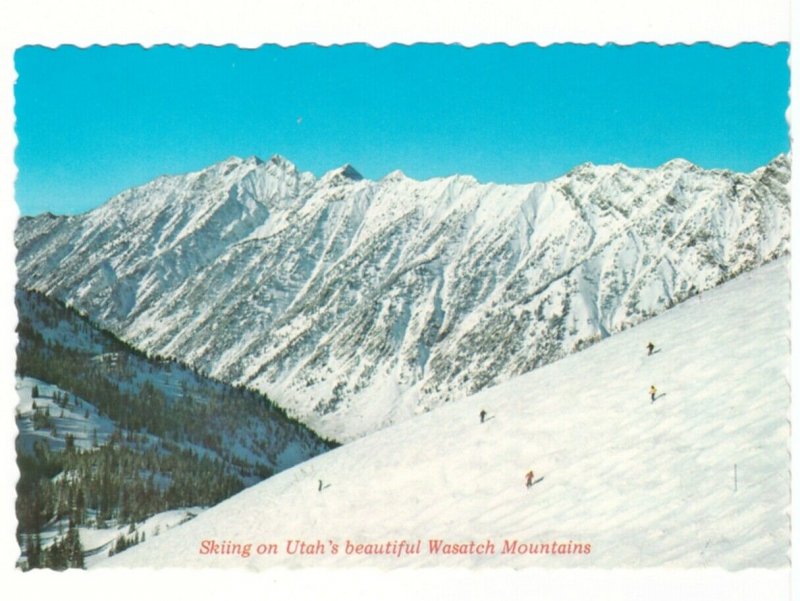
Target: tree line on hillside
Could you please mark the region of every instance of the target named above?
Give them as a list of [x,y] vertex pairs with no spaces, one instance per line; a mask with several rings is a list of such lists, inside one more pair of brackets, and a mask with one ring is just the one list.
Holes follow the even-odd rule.
[[[18,291],[19,311],[17,361],[17,376],[35,378],[59,389],[32,387],[32,413],[24,416],[17,412],[17,419],[30,418],[33,429],[44,433],[30,452],[18,451],[19,480],[17,486],[18,537],[28,567],[47,567],[57,569],[82,566],[77,549],[81,549],[77,526],[98,527],[139,522],[161,511],[184,507],[213,505],[241,490],[246,484],[272,476],[280,452],[293,441],[300,441],[313,453],[330,449],[336,444],[320,438],[258,392],[205,378],[178,362],[149,357],[107,333],[99,331],[73,311],[37,293]],[[91,449],[77,449],[73,435],[67,432],[63,452],[49,448],[44,431],[58,437],[55,419],[67,411],[84,415],[87,420],[96,412],[109,418],[117,428],[109,440],[99,444],[95,430]],[[42,549],[42,533],[66,522],[70,527],[68,533]],[[118,551],[139,541],[130,536],[113,545]]]
[[[328,450],[337,444],[322,439],[295,420],[286,417],[285,411],[257,392],[201,377],[171,361],[158,362],[142,359],[140,353],[118,352],[112,356],[113,363],[98,354],[63,346],[58,341],[44,340],[24,311],[20,311],[19,331],[20,341],[17,351],[17,373],[53,384],[90,403],[124,430],[141,431],[176,442],[198,445],[213,451],[241,468],[255,456],[259,457],[257,464],[251,466],[251,475],[263,478],[271,476],[276,458],[289,441],[302,441],[311,449]],[[156,380],[174,382],[173,388],[180,390],[170,398],[154,384]],[[53,319],[49,312],[52,304],[60,313],[70,313],[52,302],[36,314],[37,319]],[[234,443],[245,434],[248,453]],[[108,344],[108,349],[121,348]]]
[[[73,446],[62,452],[51,451],[44,441],[36,441],[31,454],[19,454],[17,459],[20,475],[17,485],[16,511],[18,520],[17,535],[20,544],[30,552],[31,541],[38,540],[46,527],[66,521],[71,527],[84,526],[104,528],[110,525],[134,524],[160,512],[185,507],[214,505],[245,488],[240,478],[230,474],[223,461],[162,441],[154,445],[148,437],[133,434],[125,442],[118,433],[107,444],[95,449],[81,450]],[[59,567],[48,563],[47,554],[39,553],[40,567]],[[28,567],[38,567],[28,556]]]
[[[61,359],[66,353],[90,358],[96,357],[96,353],[89,352],[78,345],[65,347],[55,341],[47,341],[36,328],[33,321],[38,321],[48,328],[57,330],[60,324],[66,324],[102,348],[104,353],[117,354],[119,362],[112,371],[101,361],[94,361],[94,370],[88,370],[88,375],[105,377],[111,380],[132,380],[138,371],[188,374],[198,389],[192,392],[195,400],[216,399],[224,403],[225,413],[240,413],[245,412],[258,418],[281,422],[298,435],[306,435],[318,440],[326,450],[338,446],[336,441],[323,439],[311,431],[301,422],[287,414],[285,410],[262,393],[241,385],[231,385],[213,378],[202,370],[196,369],[179,360],[145,352],[131,345],[114,334],[102,328],[74,309],[39,292],[17,289],[17,306],[19,317],[17,329],[20,339],[18,350],[18,371],[27,358],[21,356],[28,343],[41,354],[41,349],[49,349]],[[260,415],[252,415],[255,410]],[[32,367],[26,364],[21,367]]]

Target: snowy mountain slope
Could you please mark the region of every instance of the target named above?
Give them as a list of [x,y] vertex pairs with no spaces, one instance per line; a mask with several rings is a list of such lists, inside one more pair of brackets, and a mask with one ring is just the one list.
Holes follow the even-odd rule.
[[[17,410],[17,537],[22,553],[16,565],[24,569],[81,567],[190,518],[202,510],[277,472],[330,449],[331,445],[294,420],[260,394],[215,381],[172,361],[149,358],[96,327],[74,311],[40,294],[18,289]],[[86,558],[75,548],[81,544]]]
[[138,524],[132,534],[130,526],[120,526],[97,529],[85,527],[79,527],[80,538],[86,553],[85,562],[86,568],[89,569],[107,558],[116,541],[121,537],[131,538],[134,533],[141,540],[156,537],[172,528],[182,525],[200,514],[206,508],[200,507],[193,507],[182,509],[165,511],[154,515]]
[[[43,440],[50,449],[61,451],[65,449],[67,435],[72,435],[76,448],[89,449],[95,444],[105,444],[116,429],[114,423],[107,417],[102,415],[95,406],[83,399],[78,398],[62,407],[55,402],[56,395],[70,396],[68,392],[45,382],[31,378],[19,378],[16,387],[18,402],[16,409],[19,434],[16,441],[17,452],[32,454],[35,441]],[[33,417],[37,409],[47,414],[53,426],[49,429],[35,429]],[[33,398],[34,386],[39,395]]]
[[[112,440],[117,426],[92,404],[50,384],[31,378],[19,378],[16,389],[19,401],[16,409],[19,434],[15,443],[19,454],[31,456],[36,454],[35,444],[40,440],[50,449],[56,452],[64,452],[68,445],[67,436],[72,437],[75,449],[86,451],[109,444]],[[175,509],[159,512],[131,527],[128,522],[114,520],[103,523],[103,527],[98,527],[98,512],[90,508],[83,524],[76,526],[84,554],[85,566],[90,567],[107,556],[121,536],[130,539],[157,536],[161,532],[185,522],[202,512],[205,507],[192,507],[185,509]],[[37,535],[40,547],[45,552],[69,531],[71,517],[63,516],[49,521]],[[33,417],[37,410],[47,416],[52,425],[49,429],[37,429]],[[25,550],[28,539],[33,535],[20,532],[21,546]],[[54,479],[74,479],[74,475],[61,472]],[[26,565],[28,558],[23,554],[18,561],[17,566]],[[62,406],[55,402],[57,398],[70,399]]]
[[[223,461],[247,484],[253,484],[273,473],[328,450],[331,446],[301,424],[289,418],[262,396],[211,380],[175,362],[150,359],[121,343],[69,309],[41,295],[17,289],[20,340],[17,365],[20,375],[39,379],[42,398],[36,399],[42,410],[52,405],[51,417],[58,433],[61,406],[55,406],[51,389],[71,394],[71,400],[62,404],[67,426],[71,423],[68,417],[77,410],[76,421],[87,411],[99,434],[110,430],[145,432],[159,444],[166,443]],[[31,437],[30,387],[23,384],[32,378],[22,378],[23,386],[19,388],[20,431],[23,441]],[[62,449],[64,432],[49,445],[51,449]],[[75,438],[76,446],[82,447],[85,435]],[[86,428],[88,423],[76,423],[70,426]]]
[[164,178],[125,192],[88,214],[70,217],[42,216],[20,220],[17,234],[20,283],[71,304],[130,343],[149,352],[177,358],[226,381],[256,387],[324,436],[347,441],[548,363],[655,314],[677,302],[789,251],[789,161],[784,155],[751,174],[704,170],[678,159],[655,169],[584,165],[551,182],[517,186],[480,183],[465,175],[416,182],[397,171],[378,181],[365,180],[349,165],[317,179],[277,156],[268,161],[233,158],[193,174]]
[[[790,531],[788,339],[789,311],[788,260],[781,259],[689,300],[655,318],[564,359],[453,404],[360,439],[282,473],[206,511],[193,521],[98,565],[107,566],[273,567],[278,566],[370,566],[719,567],[730,569],[788,567]],[[465,545],[466,554],[430,553],[430,539]],[[348,542],[372,546],[373,555],[346,552]],[[529,468],[544,479],[528,490],[523,482]],[[258,544],[275,544],[276,554],[257,554]],[[411,554],[390,542],[402,540],[421,553]],[[654,404],[646,393],[651,384],[660,390]],[[654,341],[657,352],[647,357],[647,341]],[[481,408],[489,412],[485,424],[478,423]],[[303,554],[295,541],[306,542]]]

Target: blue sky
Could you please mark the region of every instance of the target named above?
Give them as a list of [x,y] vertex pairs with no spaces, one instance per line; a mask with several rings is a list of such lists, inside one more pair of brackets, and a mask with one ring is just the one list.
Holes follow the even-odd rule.
[[728,49],[705,44],[689,46],[581,46],[489,45],[472,48],[441,45],[392,46],[382,49],[356,44],[326,48],[310,45],[242,50],[235,47],[157,47],[147,50],[135,46],[93,47],[88,49],[25,47],[16,52],[17,201],[23,214],[83,212],[101,204],[114,194],[163,174],[192,171],[234,155],[267,157],[279,153],[316,176],[349,162],[367,177],[376,179],[397,168],[418,179],[466,172],[481,181],[519,183],[551,179],[586,161],[651,167],[680,156],[705,167],[750,171],[790,148],[785,115],[789,99],[788,45],[744,44]]

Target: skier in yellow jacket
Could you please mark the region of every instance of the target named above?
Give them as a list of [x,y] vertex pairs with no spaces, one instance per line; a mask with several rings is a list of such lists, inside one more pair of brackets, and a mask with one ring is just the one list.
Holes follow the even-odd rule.
[[655,399],[657,391],[655,386],[653,385],[652,384],[649,390],[649,393],[651,397],[651,403],[653,403]]

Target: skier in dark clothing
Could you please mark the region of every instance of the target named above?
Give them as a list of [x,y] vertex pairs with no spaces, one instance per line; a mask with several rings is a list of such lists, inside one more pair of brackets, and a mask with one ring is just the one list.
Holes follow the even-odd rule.
[[652,355],[655,347],[654,348],[654,344],[651,342],[649,342],[646,348],[647,348],[648,352],[648,355]]
[[526,481],[526,487],[529,488],[533,485],[534,472],[531,470],[525,475]]
[[323,487],[323,483],[322,480],[319,480],[318,489],[318,491],[321,491]]
[[481,423],[484,423],[486,415],[486,411],[485,410],[481,410],[480,415],[480,419]]

